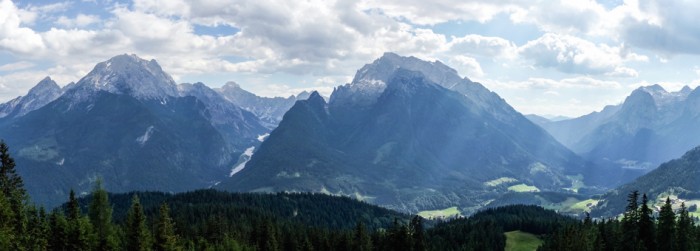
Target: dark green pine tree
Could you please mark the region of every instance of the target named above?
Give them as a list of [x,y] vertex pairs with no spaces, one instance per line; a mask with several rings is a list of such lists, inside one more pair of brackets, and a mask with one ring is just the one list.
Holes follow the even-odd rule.
[[164,203],[160,206],[158,219],[155,226],[155,241],[154,246],[156,251],[175,251],[183,249],[178,245],[178,237],[175,232],[175,228],[173,220],[170,216],[168,204]]
[[397,251],[410,250],[412,245],[408,229],[405,225],[399,223],[397,218],[395,218],[393,223],[387,234],[388,239],[388,243],[392,249]]
[[0,250],[12,250],[12,243],[14,243],[15,235],[14,236],[12,221],[13,223],[13,214],[9,202],[3,193],[0,193]]
[[622,240],[624,244],[623,246],[623,250],[639,250],[640,243],[639,236],[639,219],[640,219],[638,207],[638,199],[639,191],[632,191],[628,196],[628,204],[622,220]]
[[69,194],[69,198],[67,211],[69,220],[78,220],[81,214],[81,210],[77,199],[75,195],[75,193],[73,189],[71,189]]
[[21,178],[16,172],[14,159],[10,156],[9,149],[5,142],[0,139],[0,192],[3,194],[11,213],[10,221],[4,224],[8,224],[12,227],[13,237],[9,239],[11,244],[15,250],[21,250],[26,249],[25,244],[30,241],[26,233],[28,220],[25,213],[28,197]]
[[421,216],[415,215],[411,220],[410,226],[410,230],[413,242],[413,246],[412,251],[425,251],[427,248],[426,242],[425,231],[423,225]]
[[364,224],[363,225],[362,221],[358,221],[353,236],[353,249],[359,251],[371,251],[372,249],[372,244],[370,236],[367,231]]
[[109,202],[107,192],[103,189],[101,180],[98,180],[96,183],[92,193],[92,200],[89,206],[88,215],[95,234],[95,246],[98,250],[109,251],[118,249],[118,240],[116,236],[114,226],[112,220],[112,208]]
[[137,195],[134,195],[132,199],[132,204],[127,213],[126,224],[126,249],[132,251],[145,251],[152,250],[152,244],[150,231],[148,230],[146,222],[146,217]]
[[692,250],[693,245],[692,238],[693,225],[693,221],[690,217],[687,209],[684,203],[682,203],[679,212],[676,230],[676,246],[677,250]]
[[262,222],[264,223],[259,225],[257,246],[259,250],[268,250],[273,251],[280,250],[277,236],[277,232],[276,225],[269,219],[267,219]]
[[652,217],[653,210],[648,206],[648,199],[646,194],[643,194],[642,199],[642,203],[639,209],[639,239],[644,243],[645,249],[649,251],[656,250],[656,239],[654,235],[655,231],[654,229],[655,225],[654,220]]
[[61,251],[65,251],[70,250],[67,245],[69,241],[68,237],[69,233],[69,226],[68,222],[62,212],[58,210],[55,210],[50,213],[49,218],[49,226],[50,230],[49,243],[49,250]]
[[28,222],[27,226],[28,226],[26,234],[27,237],[24,246],[29,250],[47,250],[48,246],[48,238],[50,230],[49,229],[48,220],[44,207],[38,209],[34,206],[29,206],[27,209]]
[[[63,216],[63,213],[58,213],[59,220],[64,219],[67,225],[65,231],[66,236],[65,237],[66,241],[63,246],[65,246],[66,250],[73,250],[77,251],[90,250],[92,249],[92,242],[95,238],[92,226],[88,218],[82,215],[75,193],[71,190],[69,197],[68,208],[68,217]],[[53,240],[54,245],[61,246],[57,244],[58,240]],[[58,238],[55,234],[53,238]],[[51,231],[55,231],[53,227]]]
[[667,197],[665,204],[660,209],[658,222],[657,243],[658,250],[668,251],[672,251],[676,250],[674,243],[676,241],[675,226],[675,219],[676,217],[673,211],[671,203],[670,198]]

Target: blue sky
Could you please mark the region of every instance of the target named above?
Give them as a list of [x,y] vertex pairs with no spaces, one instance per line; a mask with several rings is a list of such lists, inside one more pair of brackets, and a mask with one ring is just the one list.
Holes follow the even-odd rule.
[[21,1],[0,0],[0,102],[21,95],[48,74],[61,85],[80,80],[97,63],[119,54],[133,53],[147,59],[155,59],[179,82],[202,82],[214,88],[232,80],[256,94],[267,96],[285,96],[312,89],[329,96],[334,87],[350,81],[356,70],[388,51],[429,60],[439,60],[456,69],[462,76],[480,82],[525,114],[578,116],[602,109],[604,105],[620,103],[634,89],[642,85],[659,84],[672,92],[686,85],[696,87],[700,82],[700,26],[696,26],[695,17],[700,11],[700,1],[625,0],[559,0],[524,1],[516,0],[454,0],[432,1],[415,0],[301,1],[233,0],[143,0],[123,1],[105,0]]

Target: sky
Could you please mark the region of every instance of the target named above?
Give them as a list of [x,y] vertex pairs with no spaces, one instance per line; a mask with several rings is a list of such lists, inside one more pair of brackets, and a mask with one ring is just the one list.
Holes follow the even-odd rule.
[[211,87],[219,87],[229,81],[235,81],[245,89],[262,96],[288,96],[306,90],[317,90],[328,97],[335,86],[349,82],[358,69],[389,51],[430,61],[438,60],[457,70],[461,76],[479,82],[502,97],[517,110],[525,114],[580,116],[622,102],[631,91],[641,86],[659,84],[670,91],[677,91],[685,85],[694,88],[700,84],[700,25],[696,24],[700,1],[682,0],[535,0],[531,1],[509,0],[353,0],[345,1],[323,0],[274,1],[262,0],[138,0],[126,1],[108,0],[24,1],[0,0],[0,103],[22,95],[46,76],[50,76],[62,86],[80,79],[98,63],[120,54],[135,54],[144,59],[155,59],[178,82],[202,82]]

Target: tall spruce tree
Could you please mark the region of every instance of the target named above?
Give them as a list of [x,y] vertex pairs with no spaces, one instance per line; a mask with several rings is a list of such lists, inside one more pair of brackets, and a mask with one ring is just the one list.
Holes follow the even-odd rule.
[[13,231],[13,224],[12,226],[13,218],[13,214],[9,202],[3,193],[0,193],[0,250],[11,250],[12,246],[12,243],[14,243],[15,235]]
[[15,167],[16,167],[14,159],[10,155],[9,148],[3,140],[0,140],[0,192],[2,192],[7,202],[11,213],[10,221],[6,223],[12,226],[13,238],[11,238],[11,244],[15,250],[23,250],[27,248],[24,244],[27,244],[27,229],[28,219],[25,211],[27,206],[28,196],[24,188],[22,179],[16,172]]
[[687,208],[685,207],[685,203],[682,203],[678,213],[678,218],[676,230],[676,245],[677,250],[692,250],[693,245],[692,240],[693,222],[689,215]]
[[68,236],[69,234],[69,227],[68,222],[62,212],[58,210],[53,210],[49,216],[49,226],[50,230],[49,239],[49,250],[60,251],[65,251],[69,250],[67,245],[69,242]]
[[649,251],[656,250],[656,239],[654,235],[655,231],[654,229],[655,225],[654,220],[652,217],[653,210],[648,206],[648,199],[646,194],[643,194],[642,199],[642,203],[639,208],[639,238],[643,243],[645,247],[645,250]]
[[88,215],[95,234],[95,247],[99,250],[109,251],[109,250],[118,250],[118,240],[116,236],[114,226],[112,220],[112,208],[109,201],[107,192],[103,189],[101,180],[98,179],[94,187],[92,194],[92,200],[89,206]]
[[137,195],[133,195],[131,207],[127,213],[126,224],[126,249],[132,251],[147,251],[152,250],[151,234],[147,227],[146,221],[146,217]]
[[356,226],[355,229],[353,236],[353,249],[359,251],[370,251],[372,250],[372,246],[371,239],[367,231],[363,222],[359,221]]
[[668,197],[665,203],[661,208],[659,214],[658,225],[657,244],[658,250],[671,251],[676,250],[675,243],[675,229],[675,219],[676,217],[673,211],[671,201]]
[[80,217],[81,213],[81,209],[80,208],[79,203],[75,195],[75,193],[73,189],[71,189],[69,193],[69,198],[67,212],[68,210],[68,219],[71,220],[76,220]]
[[424,251],[427,249],[425,233],[423,226],[422,219],[420,216],[416,215],[411,219],[410,226],[410,230],[413,241],[413,245],[412,250],[415,251]]
[[159,210],[159,215],[155,225],[155,244],[154,242],[155,251],[173,251],[182,250],[178,243],[178,237],[175,232],[175,228],[173,220],[170,215],[169,210],[167,203],[162,203]]
[[622,220],[623,242],[626,244],[623,246],[623,250],[638,250],[641,245],[639,238],[639,219],[640,219],[638,207],[638,203],[639,191],[634,191],[629,194],[627,199],[628,203]]

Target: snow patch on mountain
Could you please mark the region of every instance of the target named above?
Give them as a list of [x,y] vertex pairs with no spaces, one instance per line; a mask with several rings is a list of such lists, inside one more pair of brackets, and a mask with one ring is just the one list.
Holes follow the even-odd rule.
[[268,133],[264,133],[266,134],[259,135],[257,138],[257,139],[259,142],[263,142],[270,134]]
[[0,105],[0,118],[11,115],[14,117],[19,117],[38,109],[55,100],[62,94],[62,90],[50,77],[46,77],[35,86],[28,91],[27,95],[18,97]]
[[118,94],[128,94],[141,99],[152,99],[178,96],[177,85],[170,75],[164,72],[158,63],[154,60],[144,60],[135,55],[125,55],[127,54],[113,57],[107,61],[97,64],[94,69],[78,82],[77,85],[93,90],[100,90]]
[[229,175],[229,177],[230,177],[241,171],[245,168],[245,166],[252,156],[255,149],[255,147],[253,146],[246,149],[239,159],[239,163],[233,168],[232,169]]
[[140,144],[138,145],[144,146],[145,144],[150,138],[153,132],[154,126],[149,126],[144,134],[136,139],[136,141]]
[[676,92],[669,92],[659,85],[657,84],[649,86],[640,87],[640,89],[650,94],[654,100],[655,104],[660,107],[684,101],[692,91],[688,86],[686,86],[680,90]]

